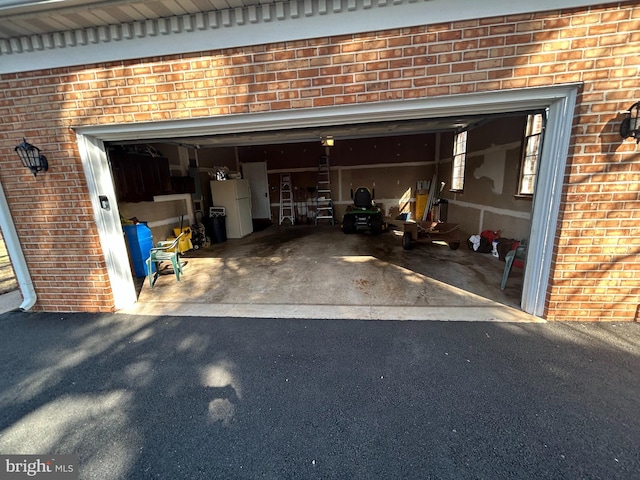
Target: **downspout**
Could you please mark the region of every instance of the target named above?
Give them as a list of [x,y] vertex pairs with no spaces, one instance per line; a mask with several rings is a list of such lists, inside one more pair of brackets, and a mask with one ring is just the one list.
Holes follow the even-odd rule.
[[20,246],[20,244],[13,220],[10,213],[6,197],[0,181],[0,226],[11,261],[24,301],[19,307],[23,311],[27,311],[35,305],[37,298],[31,279],[23,252]]

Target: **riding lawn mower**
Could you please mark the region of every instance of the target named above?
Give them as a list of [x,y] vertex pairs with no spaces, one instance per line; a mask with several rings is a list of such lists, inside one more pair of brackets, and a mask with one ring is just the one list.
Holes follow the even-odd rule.
[[375,205],[372,192],[367,187],[359,187],[354,193],[351,189],[351,196],[353,200],[353,205],[348,206],[343,218],[342,225],[343,232],[346,234],[352,234],[361,231],[370,231],[370,233],[376,235],[386,231],[388,227],[384,221],[381,208]]

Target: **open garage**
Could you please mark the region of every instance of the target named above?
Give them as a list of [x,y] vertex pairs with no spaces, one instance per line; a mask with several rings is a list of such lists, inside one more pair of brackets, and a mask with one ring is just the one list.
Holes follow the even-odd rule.
[[[533,195],[520,194],[528,123],[534,115],[546,121],[550,107],[571,98],[571,88],[564,92],[535,90],[521,99],[506,101],[493,95],[484,114],[394,120],[242,132],[242,120],[234,132],[198,136],[184,124],[168,132],[159,132],[150,125],[146,140],[141,141],[142,132],[90,130],[92,134],[103,137],[106,162],[114,182],[101,188],[115,188],[120,220],[136,219],[148,225],[156,241],[175,236],[181,227],[202,223],[209,227],[209,208],[219,206],[211,193],[221,173],[230,176],[227,182],[260,172],[263,191],[257,194],[252,185],[252,198],[268,199],[266,210],[252,211],[252,229],[239,235],[225,235],[224,242],[217,242],[211,229],[207,227],[207,244],[182,252],[185,268],[179,284],[172,275],[162,277],[151,289],[144,274],[124,273],[134,276],[138,312],[185,304],[180,310],[210,314],[212,310],[228,314],[257,311],[269,316],[316,315],[319,305],[326,316],[356,315],[362,318],[388,318],[404,311],[407,318],[425,318],[434,314],[433,308],[446,309],[448,318],[461,319],[474,310],[478,318],[506,318],[521,308],[525,277],[525,262],[515,263],[504,291],[500,287],[505,265],[504,255],[474,252],[467,241],[470,236],[490,229],[500,238],[516,242],[531,237]],[[341,229],[344,212],[353,202],[350,192],[361,186],[369,188],[389,227],[379,236],[368,231],[346,236]],[[124,190],[118,179],[118,170],[123,164],[133,168],[141,155],[157,159],[165,171],[167,191],[146,192],[147,198],[138,197],[145,189]],[[406,221],[426,219],[456,224],[460,249],[452,250],[443,242],[419,242],[410,250],[403,249],[402,238]],[[330,161],[332,221],[316,218],[319,162]],[[462,132],[466,138],[463,188],[452,189],[455,142]],[[293,194],[292,218],[282,219],[282,176],[287,174]],[[420,194],[434,182],[441,204],[420,211]],[[558,165],[542,168],[543,183],[553,183]],[[530,106],[528,110],[496,111],[523,105]],[[174,188],[187,178],[191,180],[185,190]],[[546,198],[542,207],[547,211],[555,198]],[[326,138],[332,138],[332,146],[322,145]],[[537,249],[532,255],[541,256],[545,249]],[[379,117],[395,115],[391,109]],[[557,155],[551,148],[547,158]]]

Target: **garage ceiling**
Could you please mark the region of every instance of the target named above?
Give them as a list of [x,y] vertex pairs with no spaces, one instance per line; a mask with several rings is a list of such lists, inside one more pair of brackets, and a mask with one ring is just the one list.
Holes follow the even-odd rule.
[[[317,141],[324,137],[330,136],[337,140],[407,135],[448,131],[455,131],[475,127],[489,117],[469,116],[471,117],[457,117],[387,122],[364,123],[347,125],[266,131],[211,135],[205,135],[189,137],[153,138],[144,139],[144,143],[172,143],[194,148],[275,144],[310,142]],[[142,140],[131,140],[122,142],[114,142],[111,144],[139,144]]]

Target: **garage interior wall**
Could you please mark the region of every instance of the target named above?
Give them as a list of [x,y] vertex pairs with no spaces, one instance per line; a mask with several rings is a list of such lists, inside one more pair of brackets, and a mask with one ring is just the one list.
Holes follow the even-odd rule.
[[[231,149],[225,148],[202,149],[200,166],[210,167],[221,165],[234,169],[234,156],[223,154],[234,149],[240,165],[253,162],[267,162],[268,178],[272,218],[278,220],[280,192],[280,174],[290,173],[295,203],[314,203],[318,176],[318,167],[321,157],[329,156],[332,192],[335,218],[339,220],[348,205],[352,203],[350,190],[363,186],[375,191],[375,199],[387,216],[396,217],[399,212],[399,201],[407,191],[415,193],[416,179],[431,179],[437,163],[434,156],[435,134],[417,134],[404,136],[337,140],[335,146],[326,150],[319,141],[298,143],[246,146]],[[206,158],[212,158],[212,162],[207,162]]]
[[[446,183],[441,196],[449,201],[449,220],[459,224],[466,235],[487,230],[500,230],[506,238],[526,239],[530,229],[531,198],[516,196],[526,114],[512,115],[488,119],[468,131],[467,165],[468,179],[463,193],[450,193],[453,133],[445,132],[353,139],[339,139],[329,150],[331,169],[335,219],[339,222],[348,205],[352,204],[351,191],[361,186],[367,187],[375,193],[375,201],[387,217],[394,219],[406,210],[411,212],[411,218],[416,218],[417,181],[429,182],[436,176],[436,184]],[[290,173],[298,213],[308,211],[309,215],[301,215],[298,221],[313,222],[312,211],[315,203],[318,163],[321,156],[328,155],[325,148],[318,142],[309,142],[209,148],[202,148],[198,150],[199,167],[207,172],[223,166],[233,173],[246,162],[266,162],[267,166],[272,219],[277,222],[279,213],[280,177],[281,173]],[[210,177],[203,175],[202,188],[206,193]],[[171,145],[154,145],[164,152],[171,149]],[[211,205],[210,195],[206,195],[206,205]],[[441,142],[441,147],[436,150],[436,142]]]
[[[466,172],[463,192],[452,192],[445,188],[442,197],[448,200],[448,216],[461,224],[462,229],[468,233],[479,233],[485,230],[500,231],[505,238],[522,239],[528,238],[531,225],[532,198],[518,195],[519,178],[526,119],[526,115],[511,115],[485,122],[481,125],[468,131],[467,137]],[[443,157],[439,163],[439,181],[444,181],[450,186],[452,160],[453,134],[443,134],[441,150]]]
[[[0,76],[0,176],[38,297],[36,309],[52,311],[113,311],[114,301],[96,222],[74,128],[253,114],[259,112],[390,102],[421,98],[435,99],[460,94],[581,83],[575,114],[544,316],[551,320],[638,320],[640,268],[639,251],[640,174],[636,143],[621,139],[618,130],[626,109],[639,99],[640,8],[634,1],[605,6],[497,17],[299,41],[48,70]],[[50,169],[34,178],[19,162],[13,150],[23,137],[43,150],[49,159]],[[474,202],[453,196],[450,215],[459,215]],[[480,160],[470,156],[470,162],[482,171]],[[492,199],[483,215],[489,215],[495,207]],[[516,154],[510,150],[503,152],[507,159]]]

